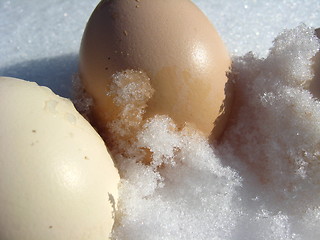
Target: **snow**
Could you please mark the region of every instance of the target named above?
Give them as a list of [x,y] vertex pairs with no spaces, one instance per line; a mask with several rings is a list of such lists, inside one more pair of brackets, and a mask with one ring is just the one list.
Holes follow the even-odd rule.
[[[314,33],[314,28],[320,27],[320,4],[319,0],[301,1],[296,0],[278,1],[198,0],[194,1],[209,17],[226,43],[234,61],[230,78],[235,85],[234,104],[228,126],[220,144],[209,142],[195,131],[186,128],[178,132],[173,121],[166,116],[157,116],[146,121],[138,132],[137,142],[128,149],[128,154],[115,156],[122,178],[120,189],[119,209],[113,235],[114,239],[166,239],[277,240],[309,240],[320,239],[320,121],[319,89],[314,87],[320,80],[318,75],[314,76],[315,70],[314,56],[319,50],[320,44]],[[22,78],[48,86],[59,95],[70,97],[72,81],[77,74],[78,52],[82,34],[87,20],[98,1],[73,0],[69,1],[56,0],[48,1],[30,0],[0,1],[0,75]],[[129,112],[143,108],[144,103],[133,109],[129,98],[147,99],[153,94],[142,75],[143,92],[139,86],[117,89],[129,75],[118,74],[115,78],[114,89],[108,94],[117,94],[119,103],[130,107]],[[138,164],[134,147],[148,149],[152,154],[151,165]],[[126,135],[125,128],[119,129],[121,122],[110,127]],[[134,96],[128,90],[136,88],[140,95]]]

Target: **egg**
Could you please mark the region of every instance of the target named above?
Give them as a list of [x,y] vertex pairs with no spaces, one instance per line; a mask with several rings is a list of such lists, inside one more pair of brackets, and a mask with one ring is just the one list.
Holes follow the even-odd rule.
[[13,78],[1,77],[0,82],[0,167],[0,239],[20,240],[25,239],[35,240],[39,239],[52,240],[71,239],[106,240],[111,231],[114,221],[114,212],[117,204],[119,175],[101,137],[96,132],[93,128],[75,109],[71,101],[58,96],[46,87],[40,87],[35,83]]
[[148,76],[153,92],[144,109],[142,118],[147,119],[156,115],[166,115],[172,118],[177,126],[181,128],[187,124],[199,130],[206,136],[212,136],[216,139],[221,135],[224,129],[229,110],[228,97],[226,100],[226,83],[228,79],[226,75],[231,63],[226,47],[214,27],[203,13],[190,0],[110,0],[100,2],[90,17],[83,35],[80,51],[79,76],[86,92],[93,98],[92,114],[96,125],[103,128],[106,124],[117,120],[123,111],[123,105],[116,104],[115,97],[109,93],[112,85],[114,74],[134,70],[142,72]]

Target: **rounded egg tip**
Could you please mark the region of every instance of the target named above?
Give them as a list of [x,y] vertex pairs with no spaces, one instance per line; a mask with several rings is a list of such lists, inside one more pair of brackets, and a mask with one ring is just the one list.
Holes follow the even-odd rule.
[[[201,132],[204,136],[216,140],[222,135],[229,115],[231,102],[231,88],[227,87],[228,78],[226,73],[230,70],[231,60],[226,47],[215,28],[204,14],[192,1],[186,0],[140,1],[113,0],[109,1],[101,1],[90,17],[83,35],[80,51],[79,75],[81,83],[89,96],[93,99],[92,112],[92,124],[99,129],[100,134],[104,136],[108,146],[112,149],[124,139],[129,142],[133,141],[146,120],[158,115],[165,115],[171,118],[180,130],[186,125],[191,126]],[[144,86],[136,72],[144,72]],[[149,92],[148,98],[140,99],[142,91]],[[123,97],[118,94],[126,95],[125,103],[118,103]],[[179,15],[175,10],[179,8]]]

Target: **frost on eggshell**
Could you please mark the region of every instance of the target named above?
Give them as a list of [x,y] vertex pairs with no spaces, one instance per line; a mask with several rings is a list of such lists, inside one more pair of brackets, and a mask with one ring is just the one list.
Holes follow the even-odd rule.
[[136,135],[144,121],[143,116],[148,101],[153,95],[154,91],[150,84],[150,79],[143,71],[128,70],[116,73],[112,76],[112,81],[110,85],[110,91],[105,93],[113,98],[114,104],[118,107],[117,118],[112,121],[107,123],[102,131],[105,135],[104,138],[108,146],[114,155],[118,154],[123,155],[135,156],[139,162],[144,160],[146,152],[135,145]]
[[120,111],[119,110],[118,117],[112,122],[106,124],[110,131],[116,128],[116,132],[111,132],[110,135],[114,134],[118,134],[118,137],[122,137],[128,135],[133,135],[138,129],[143,119],[142,116],[147,106],[147,102],[152,96],[154,91],[151,86],[149,77],[142,71],[126,70],[126,71],[115,73],[112,77],[112,81],[110,85],[110,91],[106,94],[113,97],[113,101],[115,105],[119,107]]

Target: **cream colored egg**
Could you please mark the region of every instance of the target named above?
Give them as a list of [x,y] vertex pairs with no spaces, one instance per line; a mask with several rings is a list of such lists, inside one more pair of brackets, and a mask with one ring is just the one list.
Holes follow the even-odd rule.
[[12,78],[0,77],[0,84],[0,195],[0,240],[57,240],[68,239],[77,240],[82,239],[103,240],[108,239],[114,220],[114,210],[116,206],[118,195],[117,188],[119,177],[117,170],[101,138],[90,125],[75,109],[70,101],[56,95],[46,87],[40,87],[35,83]]
[[227,116],[225,95],[225,87],[227,80],[226,72],[229,70],[230,60],[226,47],[215,29],[204,14],[190,0],[110,0],[100,2],[90,18],[83,36],[80,53],[80,77],[84,87],[89,94],[94,99],[93,112],[94,117],[100,127],[117,119],[122,109],[114,103],[114,99],[109,93],[113,74],[129,69],[142,70],[147,74],[154,92],[147,105],[143,118],[151,117],[157,114],[165,114],[172,118],[180,128],[187,123],[200,130],[207,136],[213,134],[215,138],[221,135],[225,125]]

